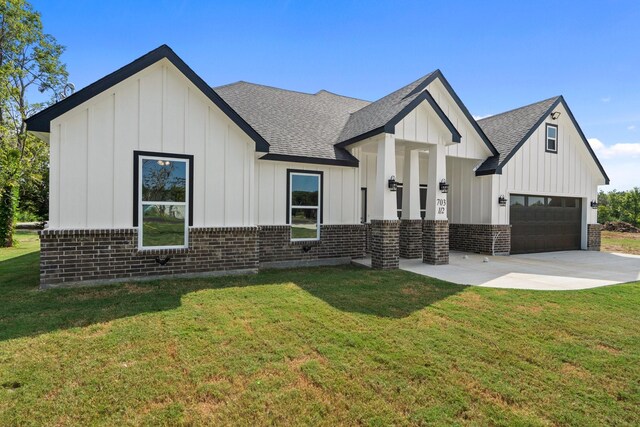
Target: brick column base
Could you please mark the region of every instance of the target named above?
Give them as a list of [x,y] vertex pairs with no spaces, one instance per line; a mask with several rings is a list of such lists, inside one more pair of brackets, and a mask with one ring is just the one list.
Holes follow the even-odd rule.
[[400,221],[396,220],[371,220],[371,239],[370,243],[371,255],[371,266],[375,269],[399,269],[399,225]]
[[587,250],[596,251],[600,251],[601,241],[601,236],[602,224],[588,224],[587,233]]
[[425,220],[423,223],[423,262],[428,264],[437,265],[449,264],[449,225],[448,220]]
[[412,259],[422,257],[422,219],[414,220],[409,220],[403,219],[400,222],[399,233],[400,257]]

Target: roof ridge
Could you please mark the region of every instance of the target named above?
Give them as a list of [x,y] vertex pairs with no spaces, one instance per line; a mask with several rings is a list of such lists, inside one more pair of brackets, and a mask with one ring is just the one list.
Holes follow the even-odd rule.
[[269,85],[262,84],[256,83],[240,80],[240,81],[233,83],[212,88],[215,90],[216,89],[222,88],[233,85],[242,83],[254,86],[285,92],[295,93],[303,95],[312,96],[316,95],[313,93],[305,92],[294,90],[281,88]]
[[372,101],[367,100],[360,98],[356,98],[356,97],[338,94],[334,92],[324,89],[322,89],[317,92],[313,95],[317,95],[322,92],[325,92],[338,97],[352,99],[358,101],[366,102],[371,103]]
[[522,106],[518,107],[499,113],[480,119],[476,120],[479,123],[483,121],[491,119],[510,113],[530,107],[539,104],[553,100],[553,102],[562,97],[562,95],[558,95],[542,100],[538,101]]

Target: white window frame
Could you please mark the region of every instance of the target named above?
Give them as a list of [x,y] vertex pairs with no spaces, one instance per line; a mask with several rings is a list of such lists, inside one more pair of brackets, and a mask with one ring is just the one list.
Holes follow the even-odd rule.
[[[555,125],[547,123],[545,129],[545,151],[548,152],[553,153],[557,153],[558,151],[558,134],[559,130],[557,125]],[[549,134],[549,129],[552,128],[555,130],[555,137],[550,137]],[[555,148],[553,149],[549,148],[549,141],[553,139]]]
[[[139,155],[138,158],[138,232],[138,249],[142,251],[147,250],[181,249],[188,248],[189,244],[189,206],[190,202],[189,198],[190,180],[190,163],[189,159],[174,157],[169,155],[165,156]],[[185,202],[143,201],[142,181],[143,179],[143,160],[154,160],[182,162],[186,164],[185,169],[185,180],[186,184],[185,191]],[[164,246],[143,246],[143,221],[144,213],[143,204],[166,205],[176,205],[185,207],[184,224],[184,245]]]
[[[303,172],[290,170],[288,172],[289,176],[288,219],[289,225],[291,228],[291,241],[295,242],[298,241],[320,241],[320,234],[321,218],[323,182],[322,175],[320,172]],[[295,175],[316,177],[318,180],[318,206],[293,206],[293,178]],[[293,230],[293,209],[315,209],[317,213],[316,216],[316,222],[317,226],[315,238],[292,238]]]

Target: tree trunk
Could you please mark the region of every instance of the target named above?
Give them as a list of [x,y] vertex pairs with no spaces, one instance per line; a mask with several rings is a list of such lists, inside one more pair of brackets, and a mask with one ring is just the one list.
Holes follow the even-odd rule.
[[14,242],[13,237],[18,200],[18,191],[19,189],[17,185],[7,184],[2,188],[0,188],[0,247],[12,247]]

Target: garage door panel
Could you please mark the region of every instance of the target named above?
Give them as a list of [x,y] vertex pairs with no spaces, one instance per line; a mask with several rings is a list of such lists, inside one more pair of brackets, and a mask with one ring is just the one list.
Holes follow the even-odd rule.
[[518,195],[512,195],[512,200],[525,200],[525,205],[512,205],[510,209],[512,232],[511,240],[512,244],[511,253],[525,253],[564,250],[575,250],[580,249],[581,235],[581,212],[580,199],[570,198]]

